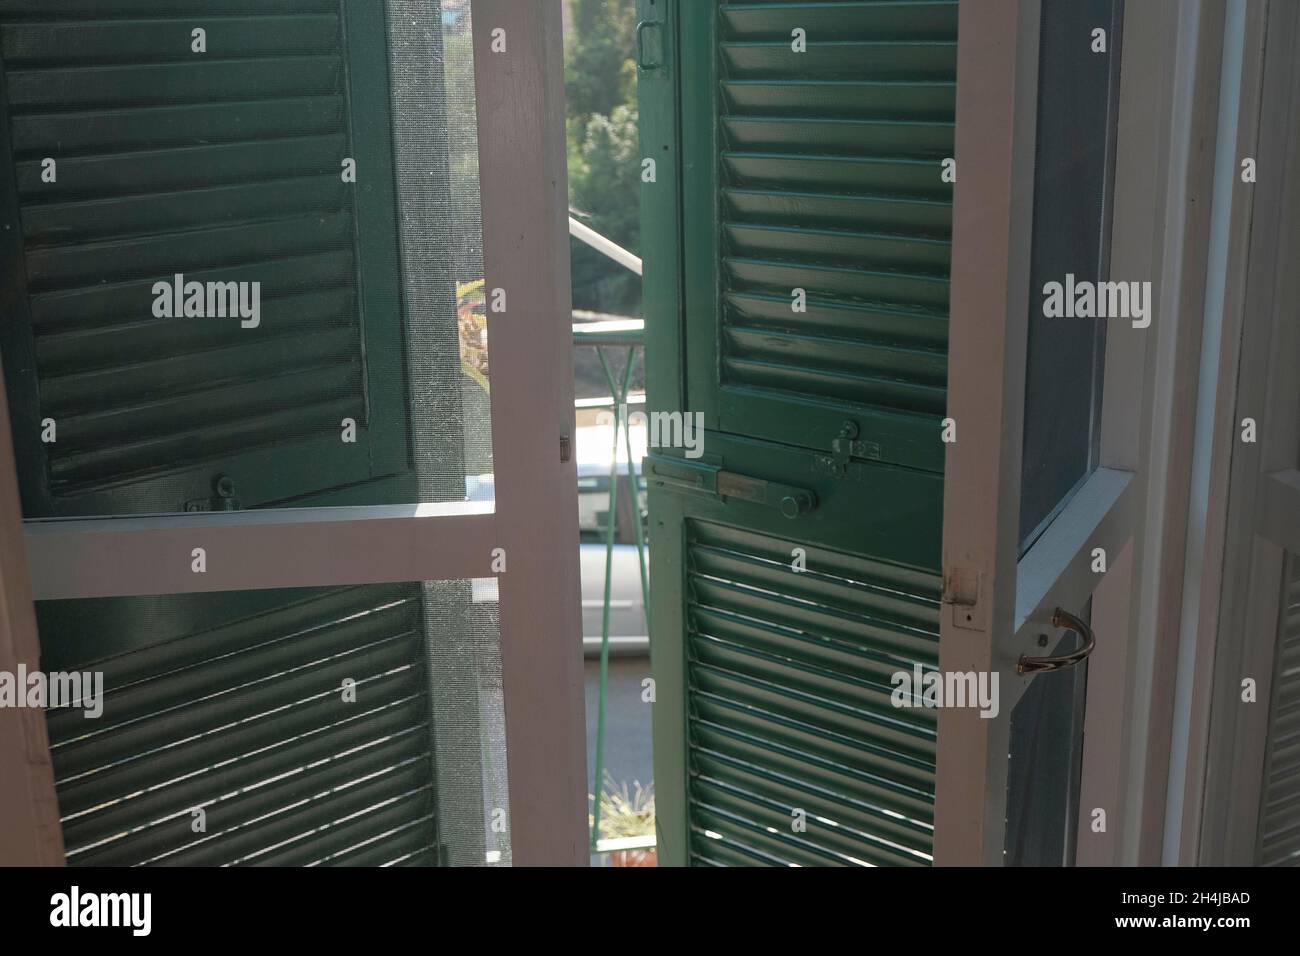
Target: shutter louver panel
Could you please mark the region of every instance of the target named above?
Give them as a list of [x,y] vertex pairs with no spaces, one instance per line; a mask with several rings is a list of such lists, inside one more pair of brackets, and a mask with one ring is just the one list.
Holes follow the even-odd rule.
[[[367,421],[355,187],[341,181],[341,160],[354,155],[348,97],[349,64],[339,3],[329,0],[279,0],[267,3],[142,0],[104,6],[78,3],[0,2],[0,37],[21,221],[40,416],[56,420],[60,438],[46,448],[49,492],[56,498],[83,495],[262,448],[272,449],[337,432],[342,418]],[[189,282],[260,282],[260,326],[242,329],[238,318],[154,318],[152,286],[179,273]],[[191,29],[206,30],[207,53],[191,52]],[[57,180],[42,182],[42,159],[57,159]],[[180,510],[183,501],[167,501],[152,510]]]
[[[936,417],[944,411],[951,187],[940,180],[940,161],[952,154],[956,48],[956,2],[721,3],[718,123],[722,297],[720,345],[722,385]],[[792,29],[806,30],[808,52],[792,51]],[[791,291],[806,289],[807,312],[791,310]]]
[[[808,548],[808,572],[792,576],[788,564],[793,542],[701,521],[688,524],[689,777],[692,860],[696,864],[849,865],[924,865],[931,861],[936,717],[933,711],[892,707],[890,675],[918,664],[929,671],[938,665],[939,577],[844,554]],[[794,833],[791,824],[796,808],[807,812],[807,831]]]
[[1289,560],[1290,573],[1284,587],[1272,695],[1273,704],[1268,737],[1268,754],[1264,771],[1264,783],[1259,830],[1259,864],[1274,866],[1300,866],[1300,559],[1293,555]]
[[[104,714],[88,723],[78,710],[49,711],[48,726],[70,865],[195,864],[372,864],[436,860],[433,777],[420,587],[395,585],[342,589],[209,630],[81,666],[105,672]],[[356,703],[341,702],[342,679],[356,681]],[[206,833],[192,832],[192,809],[206,810]]]

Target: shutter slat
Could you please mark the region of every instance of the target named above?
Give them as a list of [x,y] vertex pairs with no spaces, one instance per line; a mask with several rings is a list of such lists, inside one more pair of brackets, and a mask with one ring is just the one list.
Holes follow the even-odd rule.
[[266,180],[288,176],[312,176],[339,171],[340,161],[348,152],[346,136],[340,132],[324,135],[282,136],[251,141],[137,150],[62,158],[58,178],[53,184],[41,182],[41,160],[35,158],[14,164],[21,200],[42,201],[86,197],[97,199],[124,194],[138,195],[179,189],[206,188],[216,184]]
[[[813,393],[829,398],[855,402],[865,405],[887,406],[901,411],[938,414],[944,410],[944,390],[881,379],[869,379],[852,371],[823,368],[814,371],[803,365],[784,364],[779,361],[761,361],[741,355],[732,354],[724,360],[724,369],[733,379],[744,382],[751,387]],[[826,354],[830,355],[831,343],[826,343]]]
[[344,75],[343,61],[337,54],[284,57],[198,58],[184,62],[60,68],[35,68],[6,70],[11,111],[20,116],[30,113],[96,108],[101,109],[130,108],[165,103],[247,100],[253,98],[279,99],[288,96],[338,93]]
[[892,118],[920,121],[951,122],[955,106],[955,83],[946,81],[905,81],[785,80],[781,82],[749,79],[723,81],[722,88],[730,113],[823,118],[853,118],[869,116],[877,120]]
[[436,859],[436,846],[429,845],[429,830],[434,821],[432,816],[414,821],[362,844],[334,855],[313,865],[335,867],[365,867],[399,865],[412,865],[413,860],[419,865],[428,865]]
[[[125,364],[118,369],[96,369],[52,375],[49,380],[49,408],[64,420],[79,418],[78,410],[94,408],[97,398],[120,409],[112,415],[120,416],[128,403],[141,402],[150,408],[159,408],[159,403],[147,401],[154,394],[184,395],[202,375],[208,362],[243,363],[250,375],[278,375],[295,368],[318,368],[336,364],[344,365],[353,359],[351,329],[318,330],[308,342],[285,337],[260,344],[245,342],[209,349],[193,349],[184,354]],[[95,430],[77,439],[83,447],[93,444],[97,437],[106,444],[117,444],[136,429],[132,426],[124,435],[106,435]],[[110,415],[91,412],[80,419],[97,430],[113,419]],[[139,376],[125,381],[122,375]]]
[[[103,715],[95,722],[95,733],[115,734],[118,727],[181,707],[196,700],[243,688],[257,680],[281,679],[282,675],[358,649],[375,645],[394,633],[406,634],[419,625],[418,609],[402,606],[335,622],[331,626],[304,631],[223,656],[214,656],[196,664],[169,672],[153,680],[142,681],[118,690],[110,688],[105,695]],[[71,729],[70,722],[50,722],[53,730]],[[76,720],[75,713],[61,715]]]
[[890,654],[906,659],[928,659],[937,654],[937,638],[933,635],[892,627],[888,623],[853,613],[849,608],[821,602],[815,604],[782,595],[744,587],[741,583],[721,581],[697,576],[692,579],[692,600],[694,605],[733,613],[782,627],[814,633],[835,635],[846,641],[868,642],[881,653]]
[[839,191],[854,193],[882,193],[913,198],[931,198],[943,196],[948,187],[940,181],[938,165],[935,161],[897,157],[818,155],[792,153],[728,151],[722,154],[721,159],[731,184],[741,187],[768,187],[781,189]]
[[935,770],[931,761],[880,745],[864,737],[841,733],[832,728],[810,723],[800,717],[779,713],[769,708],[707,692],[701,692],[692,697],[697,719],[733,732],[787,747],[794,751],[817,755],[829,761],[928,795],[932,799]]
[[697,660],[704,665],[757,680],[778,683],[791,690],[828,703],[861,711],[891,729],[898,728],[904,736],[933,737],[935,721],[933,712],[922,710],[898,710],[890,704],[891,687],[887,675],[867,673],[860,670],[841,672],[810,663],[807,656],[789,656],[727,641],[697,626],[693,650]]
[[370,838],[427,811],[433,800],[431,785],[422,782],[420,767],[414,766],[389,776],[324,798],[305,811],[295,811],[292,820],[276,830],[277,834],[300,827],[303,822],[329,828],[298,833],[292,840],[261,855],[240,861],[244,865],[283,866],[303,866],[322,861],[327,855],[349,849]]
[[[163,356],[183,358],[176,353],[186,349],[202,352],[219,349],[248,347],[247,337],[239,327],[205,322],[179,323],[169,319],[149,319],[74,329],[43,335],[36,340],[37,359],[52,377],[114,367],[107,363],[113,355],[130,355],[146,362]],[[275,300],[276,327],[274,337],[263,340],[262,348],[283,351],[287,347],[280,340],[303,343],[310,338],[309,331],[327,336],[339,328],[350,328],[350,318],[355,309],[355,293],[345,286],[282,296]]]
[[[154,281],[165,280],[170,276],[158,276],[153,279],[112,281],[79,289],[49,292],[31,297],[33,323],[38,336],[63,329],[97,327],[110,320],[135,321],[152,314]],[[289,255],[279,259],[265,259],[257,264],[263,300],[322,287],[334,287],[353,270],[353,253],[349,250],[330,251]],[[207,282],[240,281],[244,266],[228,266],[191,271],[185,274],[186,281]],[[263,316],[263,328],[272,329],[271,314]],[[171,320],[184,325],[187,320],[182,318]]]
[[929,857],[916,857],[905,850],[862,839],[852,832],[839,832],[833,827],[818,828],[810,819],[808,833],[790,833],[793,808],[727,787],[719,782],[704,778],[692,782],[692,791],[702,803],[701,823],[713,830],[721,824],[723,835],[760,849],[792,866],[837,866],[926,865]]
[[277,138],[290,130],[299,135],[342,132],[346,121],[343,99],[336,94],[257,101],[150,106],[141,108],[54,113],[16,117],[11,127],[15,153],[22,159],[38,158],[56,151],[64,156],[95,152],[114,152],[227,141]]
[[420,634],[401,634],[323,662],[317,662],[287,674],[267,674],[259,680],[181,708],[147,717],[98,736],[71,741],[51,748],[56,780],[60,782],[128,760],[148,759],[150,752],[179,745],[196,736],[219,731],[245,721],[274,718],[275,711],[323,694],[336,693],[344,679],[362,680],[391,672],[419,660]]
[[841,758],[830,760],[811,750],[794,748],[779,742],[697,718],[693,725],[693,740],[701,752],[707,751],[717,756],[772,770],[797,779],[804,779],[833,790],[857,794],[874,805],[916,821],[933,822],[934,795],[922,789],[847,763]]
[[156,822],[144,829],[125,834],[120,839],[87,849],[72,859],[78,865],[109,866],[126,865],[180,852],[208,853],[220,847],[224,852],[244,823],[275,813],[292,812],[295,805],[365,777],[406,767],[413,762],[427,763],[428,741],[420,728],[311,766],[263,782],[258,786],[190,808],[204,810],[206,831],[196,834],[192,828],[193,813],[184,811],[180,815]]
[[53,23],[65,19],[80,21],[107,22],[116,19],[134,19],[142,17],[170,17],[187,19],[195,15],[215,17],[254,14],[284,14],[331,13],[337,10],[339,0],[220,0],[219,4],[210,0],[114,0],[110,6],[102,0],[60,0],[56,5],[47,0],[0,0],[0,13],[7,21]]
[[924,366],[928,374],[945,353],[941,348],[946,345],[947,316],[931,312],[912,311],[880,304],[848,304],[809,296],[803,313],[792,313],[789,298],[757,292],[739,293],[732,292],[725,295],[725,310],[738,323],[752,323],[758,320],[770,326],[819,331],[842,338],[847,331],[855,330],[877,342],[904,344],[926,349]]
[[885,150],[902,155],[941,155],[952,144],[954,128],[950,122],[882,121],[850,119],[823,119],[796,117],[754,117],[722,116],[721,122],[730,143],[741,152],[786,152],[815,143],[818,153],[861,154]]
[[[232,389],[210,389],[175,400],[155,402],[150,406],[129,408],[110,426],[114,434],[129,434],[163,420],[170,424],[168,431],[146,439],[62,455],[50,462],[51,485],[64,494],[90,489],[114,480],[135,478],[166,470],[173,461],[199,462],[220,460],[241,449],[338,431],[339,420],[347,416],[359,421],[365,407],[360,399],[339,396],[357,390],[361,374],[358,365],[315,367]],[[225,404],[213,409],[214,398]],[[189,427],[174,424],[181,417]]]
[[771,2],[727,3],[721,7],[721,14],[729,35],[737,37],[783,39],[788,42],[792,27],[802,27],[814,43],[819,38],[877,40],[884,38],[903,40],[948,39],[955,35],[957,26],[957,0],[895,0],[867,2],[847,2],[832,0],[832,2]]
[[[324,694],[283,711],[275,720],[261,720],[239,727],[233,727],[188,741],[185,745],[150,754],[147,760],[124,761],[89,775],[59,785],[60,810],[65,817],[107,805],[128,795],[244,757],[261,749],[279,745],[327,725],[338,716],[338,694]],[[404,701],[424,692],[424,675],[420,670],[410,669],[384,675],[365,683],[358,681],[358,691],[377,700]]]
[[145,792],[128,795],[102,808],[70,819],[64,825],[65,840],[71,845],[86,846],[188,811],[204,799],[211,799],[214,791],[236,792],[285,773],[285,767],[305,767],[356,747],[418,727],[424,733],[421,721],[425,704],[422,698],[408,698],[322,728],[315,728],[303,735],[251,754],[238,757],[218,767],[207,767],[197,773],[175,781],[160,781]]
[[24,209],[23,226],[28,241],[39,246],[69,241],[85,242],[108,237],[190,229],[216,222],[260,221],[318,209],[336,209],[345,204],[349,190],[337,174],[325,176],[309,175],[132,196],[35,204]]
[[410,820],[412,813],[411,800],[431,800],[428,759],[410,761],[381,774],[343,788],[321,793],[308,802],[285,810],[154,861],[157,866],[222,866],[238,864],[277,866],[296,866],[311,862],[321,856],[323,836],[318,830],[357,814],[381,811],[386,803],[396,822]]
[[847,701],[803,690],[794,676],[779,682],[749,673],[729,671],[693,661],[689,668],[692,685],[703,692],[712,693],[851,736],[855,736],[913,759],[933,759],[935,751],[934,732],[898,720],[863,701]]
[[696,767],[702,777],[729,791],[739,805],[756,805],[778,812],[788,828],[795,809],[807,812],[809,829],[831,826],[832,839],[822,840],[823,832],[816,833],[819,842],[850,854],[856,853],[861,845],[875,846],[889,856],[908,852],[928,858],[933,838],[932,826],[893,814],[813,785],[803,778],[792,778],[701,750],[696,753]]
[[751,647],[792,662],[802,662],[835,675],[841,674],[887,686],[889,677],[903,666],[910,667],[912,662],[889,654],[870,644],[825,631],[814,634],[795,628],[780,626],[769,621],[761,623],[747,616],[705,608],[694,607],[691,614],[697,631],[727,645],[738,647]]
[[[331,53],[337,42],[338,18],[316,13],[287,16],[225,17],[197,24],[183,19],[114,21],[110,20],[15,24],[5,31],[0,51],[6,62],[23,68],[32,64],[79,65],[102,63],[177,61],[190,62],[202,56],[229,57]],[[192,31],[196,25],[206,30],[206,54],[196,54],[192,49]]]
[[[85,243],[33,248],[28,255],[28,276],[34,291],[83,287],[101,275],[107,267],[120,276],[139,275],[161,277],[166,269],[184,273],[190,269],[239,264],[245,276],[257,276],[257,267],[267,248],[279,245],[279,251],[295,253],[345,247],[350,239],[351,217],[342,211],[319,211],[277,219],[128,239],[99,240]],[[142,303],[141,313],[152,311],[154,295]],[[283,242],[286,233],[299,237],[291,246]],[[213,257],[213,247],[221,250],[220,258]],[[207,316],[218,321],[220,316]]]
[[753,258],[771,255],[794,260],[807,258],[816,261],[841,263],[869,259],[883,267],[930,272],[941,277],[947,274],[951,251],[949,242],[941,240],[896,235],[770,225],[728,224],[724,232],[730,250],[742,256]]
[[844,562],[838,565],[822,561],[819,551],[816,567],[811,567],[792,580],[789,572],[788,555],[771,550],[772,539],[748,534],[732,528],[719,528],[721,533],[713,533],[715,526],[709,525],[707,531],[702,528],[691,550],[693,567],[699,573],[734,581],[740,581],[803,600],[818,601],[826,599],[865,615],[886,620],[893,626],[915,629],[932,636],[937,633],[937,598],[904,590],[906,584],[878,573],[881,565],[865,561]]
[[721,55],[729,76],[735,78],[782,76],[821,79],[836,77],[916,80],[953,79],[957,45],[952,42],[891,42],[826,39],[817,36],[809,37],[806,51],[795,52],[788,34],[784,40],[731,42],[720,43]]
[[850,195],[773,188],[759,189],[728,187],[722,190],[723,207],[729,222],[791,223],[829,228],[848,228],[889,230],[916,236],[948,237],[951,226],[951,205],[942,201],[895,196]]
[[723,261],[725,277],[732,287],[741,285],[769,290],[805,288],[796,284],[803,281],[816,290],[861,299],[887,306],[903,303],[914,303],[937,313],[946,308],[948,296],[948,279],[942,277],[863,269],[829,264],[789,263],[775,260],[749,259],[727,256]]

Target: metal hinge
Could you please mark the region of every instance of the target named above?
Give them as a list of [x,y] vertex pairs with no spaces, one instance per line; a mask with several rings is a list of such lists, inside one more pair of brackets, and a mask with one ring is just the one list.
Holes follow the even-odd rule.
[[943,585],[942,604],[948,608],[952,625],[963,629],[982,631],[987,627],[986,614],[988,603],[982,600],[982,576],[979,571],[969,568],[951,568],[945,573]]
[[830,455],[818,455],[814,457],[813,468],[814,472],[835,478],[859,481],[865,480],[869,473],[854,459],[871,460],[882,460],[882,451],[880,445],[875,442],[861,440],[859,426],[853,420],[847,420],[843,423],[839,436],[832,441],[832,450]]

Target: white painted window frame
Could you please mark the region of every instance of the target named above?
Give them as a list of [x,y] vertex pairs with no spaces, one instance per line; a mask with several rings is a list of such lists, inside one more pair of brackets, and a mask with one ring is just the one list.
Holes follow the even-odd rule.
[[[1164,808],[1164,787],[1151,746],[1172,703],[1158,693],[1157,664],[1178,604],[1169,584],[1171,554],[1182,558],[1178,488],[1191,444],[1191,422],[1174,413],[1181,390],[1195,380],[1197,335],[1181,315],[1199,310],[1204,290],[1204,231],[1213,166],[1193,148],[1217,116],[1203,78],[1218,80],[1217,51],[1209,40],[1214,5],[1169,3],[1126,4],[1121,46],[1119,114],[1112,203],[1110,279],[1153,282],[1155,311],[1150,329],[1111,320],[1107,330],[1099,466],[1025,555],[1017,560],[1028,310],[1038,297],[1029,288],[1040,9],[1039,0],[1000,0],[963,6],[959,15],[956,150],[959,166],[954,207],[948,396],[958,435],[946,456],[940,668],[945,671],[999,671],[1002,694],[999,716],[987,720],[971,707],[939,711],[935,862],[940,865],[1001,865],[1003,857],[1010,713],[1032,679],[1014,673],[1021,654],[1041,655],[1037,635],[1055,633],[1047,622],[1055,606],[1078,612],[1090,596],[1097,643],[1089,668],[1076,861],[1081,864],[1136,862],[1163,818],[1148,819],[1152,807]],[[1110,568],[1103,577],[1091,572],[1092,549],[1106,550]],[[1107,833],[1095,834],[1089,826],[1093,807],[1107,808]],[[1137,639],[1164,631],[1165,641]]]
[[[491,406],[495,503],[265,510],[231,513],[24,522],[31,595],[38,599],[99,597],[492,577],[493,548],[506,550],[506,571],[497,576],[512,860],[515,865],[586,865],[586,775],[576,468],[572,457],[573,403],[561,0],[473,0],[472,15],[486,286],[507,290],[508,312],[487,314],[492,364]],[[18,655],[34,665],[34,627],[26,585],[9,561],[0,564],[9,614],[17,615]],[[54,804],[48,763],[23,779],[13,775],[14,806],[24,805],[23,789],[42,794],[45,811]],[[0,488],[10,513],[17,502],[12,455],[6,451]],[[207,549],[207,573],[192,573],[190,553],[196,546]],[[506,30],[507,52],[491,51],[492,30]]]
[[[1169,781],[1169,802],[1183,811],[1166,831],[1165,862],[1187,865],[1251,865],[1256,859],[1285,553],[1300,556],[1300,344],[1299,296],[1300,224],[1293,213],[1300,205],[1300,66],[1293,55],[1300,38],[1300,11],[1293,4],[1260,1],[1247,7],[1242,87],[1235,145],[1236,157],[1251,156],[1267,174],[1246,191],[1237,235],[1240,278],[1226,295],[1218,396],[1213,506],[1204,547],[1205,580],[1191,625],[1197,630],[1185,683],[1198,720],[1188,729],[1185,760]],[[1241,422],[1248,416],[1259,424],[1256,443],[1241,442]],[[1256,703],[1242,701],[1242,679],[1256,680]]]

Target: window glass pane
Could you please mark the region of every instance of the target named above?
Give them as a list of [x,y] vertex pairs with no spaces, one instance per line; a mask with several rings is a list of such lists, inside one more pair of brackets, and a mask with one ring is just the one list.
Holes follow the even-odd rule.
[[[1072,0],[1043,4],[1040,60],[1030,310],[1027,359],[1020,534],[1024,551],[1096,465],[1106,318],[1045,317],[1043,289],[1048,282],[1061,283],[1068,299],[1070,286],[1103,281],[1107,273],[1107,242],[1119,33],[1116,0]],[[1093,53],[1089,39],[1094,28],[1106,29],[1107,54]]]
[[112,515],[310,505],[451,501],[492,496],[488,374],[473,68],[468,5],[412,0],[339,4],[336,0],[280,0],[267,7],[211,1],[204,60],[191,50],[191,22],[177,20],[167,0],[139,0],[127,14],[70,14],[53,27],[24,14],[40,4],[8,4],[0,17],[6,79],[0,111],[0,153],[15,173],[0,180],[6,318],[0,337],[26,516]]
[[[1011,719],[1004,860],[1009,865],[1044,866],[1073,865],[1077,823],[1087,677],[1087,660],[1073,667],[1036,675],[1012,712]],[[1081,639],[1070,631],[1055,646],[1034,651],[1039,656],[1073,653]],[[1090,621],[1090,605],[1082,616]]]
[[402,584],[37,602],[43,667],[51,674],[90,675],[83,693],[45,702],[68,863],[74,865],[192,864],[469,865],[508,861],[506,775],[495,579]]

